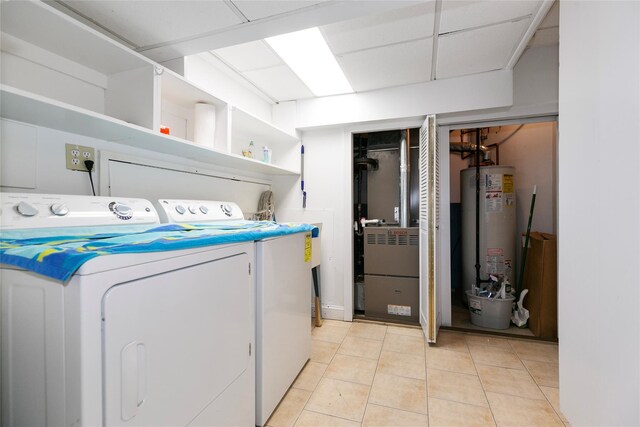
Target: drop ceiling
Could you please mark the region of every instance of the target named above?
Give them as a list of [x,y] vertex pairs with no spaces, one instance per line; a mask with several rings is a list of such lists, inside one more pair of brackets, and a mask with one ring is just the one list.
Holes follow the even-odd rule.
[[326,1],[318,0],[254,1],[244,0],[206,1],[94,1],[58,0],[50,4],[155,60],[161,61],[189,54],[211,55],[274,102],[308,98],[314,95],[262,39],[266,37],[314,26],[318,26],[354,90],[360,92],[512,68],[526,46],[540,46],[558,43],[558,6],[547,0],[486,1],[437,0],[427,1]]

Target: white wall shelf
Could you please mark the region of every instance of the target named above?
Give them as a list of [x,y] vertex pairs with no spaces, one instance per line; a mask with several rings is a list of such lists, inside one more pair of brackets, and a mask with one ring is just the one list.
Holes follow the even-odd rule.
[[0,88],[0,116],[4,118],[82,135],[151,151],[168,154],[224,167],[270,175],[298,175],[299,171],[288,169],[197,145],[191,142],[172,136],[165,135],[137,125],[129,123],[87,110],[3,85]]
[[1,9],[1,31],[74,62],[85,66],[102,74],[109,75],[140,68],[145,65],[152,65],[154,62],[118,43],[106,36],[64,14],[50,6],[38,1],[18,1],[14,2],[2,2]]
[[216,111],[215,128],[215,141],[211,141],[212,147],[222,151],[228,151],[229,141],[229,107],[227,103],[187,81],[181,76],[170,70],[165,68],[158,77],[160,90],[160,112],[159,122],[154,126],[154,130],[158,130],[160,125],[169,127],[172,135],[190,141],[194,141],[195,115],[195,104],[200,103],[206,103],[214,106]]
[[242,150],[246,150],[252,140],[255,147],[254,157],[262,159],[263,146],[266,146],[272,150],[272,163],[282,165],[286,165],[287,168],[299,171],[300,165],[300,142],[297,136],[288,133],[236,107],[231,107],[231,141],[230,152],[241,156]]
[[3,69],[2,82],[9,85],[100,113],[151,128],[153,124],[154,63],[141,55],[121,45],[42,2],[19,1],[0,3],[2,36],[0,40],[2,51]]
[[[0,2],[2,62],[2,117],[195,160],[238,170],[274,175],[300,175],[299,141],[297,137],[231,105],[166,68],[137,53],[41,1]],[[196,103],[207,103],[215,106],[215,135],[210,146],[194,144]],[[243,158],[242,151],[253,139],[255,146],[255,159]],[[262,146],[272,148],[272,161],[269,165],[262,161]],[[171,128],[171,136],[159,133],[161,124]]]

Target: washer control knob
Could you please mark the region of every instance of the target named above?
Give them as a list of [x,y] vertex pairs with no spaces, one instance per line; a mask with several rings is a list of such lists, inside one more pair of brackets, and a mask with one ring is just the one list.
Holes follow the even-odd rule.
[[188,209],[191,214],[196,214],[197,212],[197,207],[195,206],[189,206]]
[[202,205],[199,208],[200,212],[201,212],[206,215],[208,212],[208,208],[206,206]]
[[223,212],[226,216],[231,216],[232,212],[232,208],[229,204],[220,205]]
[[183,205],[176,205],[175,210],[178,214],[182,215],[185,214],[186,210]]
[[130,219],[133,215],[133,210],[130,206],[114,201],[109,204],[109,208],[118,218],[122,220],[126,220]]
[[17,210],[20,215],[27,217],[36,216],[39,212],[39,210],[35,207],[29,203],[24,201],[21,201],[17,206]]
[[59,216],[64,216],[68,214],[69,210],[67,206],[63,203],[55,203],[50,206],[50,210],[54,215]]

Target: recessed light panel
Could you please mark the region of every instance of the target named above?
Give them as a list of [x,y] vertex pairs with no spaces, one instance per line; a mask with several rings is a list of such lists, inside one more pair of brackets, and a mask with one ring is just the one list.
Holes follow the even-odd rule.
[[264,39],[316,96],[323,96],[350,93],[354,92],[318,28],[313,28]]

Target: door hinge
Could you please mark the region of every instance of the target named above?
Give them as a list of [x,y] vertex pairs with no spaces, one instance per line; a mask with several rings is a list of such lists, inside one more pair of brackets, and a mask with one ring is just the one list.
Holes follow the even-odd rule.
[[249,263],[248,266],[248,272],[250,276],[251,274],[251,263]]
[[249,343],[249,356],[251,356],[252,352],[252,345],[253,344]]

